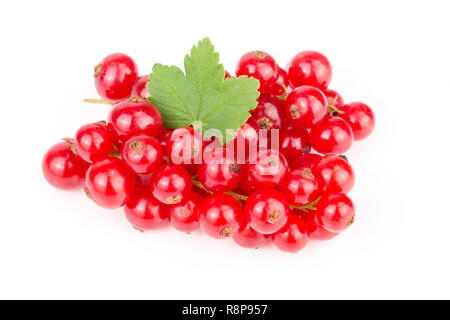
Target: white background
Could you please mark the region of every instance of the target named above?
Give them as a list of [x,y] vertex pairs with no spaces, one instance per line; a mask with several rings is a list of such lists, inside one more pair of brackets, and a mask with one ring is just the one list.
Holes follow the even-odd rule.
[[[449,298],[450,161],[449,156],[450,79],[449,8],[448,1],[158,1],[110,1],[3,1],[0,5],[0,111],[1,148],[0,167],[0,298],[208,298],[283,299],[314,298]],[[238,58],[247,51],[259,49],[269,52],[284,66],[296,52],[309,49],[324,52],[332,63],[335,72],[330,87],[339,91],[347,101],[360,100],[372,106],[377,116],[376,131],[366,140],[356,143],[348,155],[356,171],[357,182],[351,194],[357,207],[357,223],[333,241],[311,243],[299,254],[284,254],[271,246],[257,250],[242,249],[229,240],[214,240],[200,233],[188,235],[169,229],[142,234],[131,228],[120,210],[108,211],[97,207],[80,192],[64,192],[52,188],[43,179],[40,166],[43,153],[62,137],[72,136],[80,125],[106,118],[109,106],[83,104],[82,98],[96,97],[91,68],[105,55],[117,51],[127,53],[136,60],[142,73],[148,73],[155,62],[182,65],[184,54],[203,36],[210,36],[227,70],[233,71]]]

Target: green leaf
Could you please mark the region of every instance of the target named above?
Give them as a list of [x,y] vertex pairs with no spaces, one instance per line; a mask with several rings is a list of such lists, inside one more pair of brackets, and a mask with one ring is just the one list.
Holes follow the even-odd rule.
[[190,55],[186,55],[184,62],[185,73],[176,66],[166,66],[159,64],[154,64],[147,87],[151,97],[147,99],[158,108],[161,113],[165,127],[173,128],[187,126],[199,121],[202,123],[203,132],[209,129],[218,129],[222,134],[226,138],[226,129],[236,130],[240,128],[250,116],[249,111],[255,108],[257,104],[259,81],[253,78],[242,76],[238,78],[234,77],[224,80],[225,71],[223,65],[219,61],[219,54],[214,51],[214,47],[207,37],[191,49]]

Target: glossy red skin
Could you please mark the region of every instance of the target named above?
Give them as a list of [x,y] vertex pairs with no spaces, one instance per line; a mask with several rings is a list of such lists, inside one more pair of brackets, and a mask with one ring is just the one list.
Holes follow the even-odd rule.
[[205,233],[214,238],[221,239],[233,236],[241,227],[245,222],[244,215],[240,203],[230,195],[222,193],[216,193],[207,196],[199,205],[200,227]]
[[284,156],[275,150],[269,149],[263,149],[256,154],[250,158],[248,167],[250,175],[256,187],[261,187],[268,188],[275,187],[281,183],[285,177],[288,171],[288,165],[287,161]]
[[125,215],[129,222],[136,228],[142,230],[151,230],[161,228],[169,223],[167,208],[146,192],[136,192],[128,202],[124,209]]
[[166,153],[172,163],[179,165],[183,165],[198,164],[202,163],[202,158],[203,138],[199,132],[190,127],[181,127],[176,129],[171,132],[167,139],[166,146]]
[[148,75],[143,75],[137,78],[137,79],[133,85],[130,96],[137,96],[141,98],[146,99],[150,96],[150,94],[147,89],[147,84],[150,80],[149,79],[149,75],[147,74]]
[[198,171],[198,178],[204,187],[213,192],[223,192],[232,190],[239,184],[242,174],[241,165],[236,162],[231,155],[227,154],[224,148],[214,149],[210,161],[206,161],[199,166]]
[[360,102],[354,102],[343,105],[340,109],[345,113],[338,115],[343,118],[350,126],[352,130],[355,140],[361,140],[369,136],[374,129],[375,123],[375,116],[373,112],[369,106]]
[[319,201],[316,206],[316,212],[317,220],[322,227],[326,230],[330,232],[339,233],[343,231],[349,227],[354,221],[355,212],[354,205],[351,199],[346,195],[342,193],[337,194],[325,195]]
[[328,103],[324,94],[316,88],[309,86],[302,86],[293,90],[288,96],[285,105],[285,113],[286,117],[291,124],[296,127],[305,129],[313,127],[323,119],[325,118],[328,112]]
[[266,234],[272,234],[281,229],[287,220],[289,212],[289,205],[287,200],[282,193],[274,189],[266,189],[258,189],[249,196],[244,206],[244,210],[249,226],[259,233]]
[[270,93],[277,96],[284,96],[287,94],[287,90],[291,84],[288,78],[287,72],[285,70],[278,66],[278,76],[274,86],[271,88]]
[[225,69],[225,74],[224,79],[230,78],[233,76],[226,70]]
[[332,68],[327,58],[322,53],[311,51],[305,51],[299,53],[293,57],[286,68],[290,82],[296,87],[307,85],[316,87],[320,89],[324,89],[328,87],[332,77]]
[[270,235],[265,235],[258,232],[253,229],[247,224],[239,229],[233,236],[233,240],[240,246],[246,248],[258,248],[266,244],[270,239]]
[[333,105],[335,107],[339,109],[344,105],[344,100],[340,94],[333,90],[327,88],[327,89],[322,90],[322,91],[326,97],[329,105]]
[[281,187],[281,191],[286,197],[290,204],[301,206],[305,205],[315,200],[319,195],[319,184],[318,180],[314,177],[309,169],[304,169],[302,170],[295,170],[288,173],[286,178],[283,183]]
[[157,138],[160,133],[162,125],[161,115],[156,107],[142,99],[137,97],[120,101],[114,105],[108,116],[108,127],[113,133],[116,139],[124,141],[135,135],[146,134]]
[[189,233],[199,229],[199,204],[203,201],[203,197],[199,194],[195,192],[191,192],[188,199],[179,204],[168,207],[169,218],[172,224],[176,229],[180,231]]
[[295,161],[301,156],[305,153],[309,153],[310,149],[309,140],[309,136],[308,132],[304,129],[293,127],[289,127],[280,131],[280,136],[279,149],[289,163],[291,163]]
[[245,165],[241,165],[242,173],[241,180],[239,184],[239,189],[244,193],[248,195],[252,193],[252,192],[256,190],[256,187],[254,182],[252,178],[248,173],[249,167],[248,169],[248,164],[243,164]]
[[183,167],[172,164],[167,164],[158,168],[153,174],[150,183],[150,192],[160,202],[167,205],[174,205],[180,203],[186,199],[190,194],[192,185],[191,178],[188,171]]
[[349,150],[353,142],[353,133],[349,124],[341,118],[337,117],[327,117],[322,121],[311,129],[309,137],[311,146],[318,152],[324,154],[332,153],[337,154],[342,154]]
[[[301,213],[298,213],[301,219],[305,224],[308,232],[311,239],[322,240],[328,240],[333,238],[337,236],[339,234],[337,233],[330,232],[326,230],[321,226],[319,224],[316,217],[316,214],[312,211],[307,212],[301,211]],[[295,210],[296,212],[300,212],[300,210]]]
[[133,194],[136,186],[136,180],[134,176],[119,159],[109,157],[96,162],[91,165],[86,173],[85,191],[90,198],[101,207],[109,209],[114,209],[119,208],[125,205]]
[[136,183],[136,190],[138,191],[142,191],[149,190],[150,184],[151,174],[146,174],[148,175],[135,175]]
[[355,176],[354,171],[350,164],[347,161],[340,157],[335,155],[327,155],[322,159],[313,167],[312,171],[319,183],[319,187],[322,193],[349,193],[353,186],[355,181]]
[[162,127],[159,135],[157,139],[160,141],[161,146],[162,146],[164,151],[163,160],[164,163],[168,163],[170,161],[168,156],[167,153],[166,148],[169,137],[170,136],[173,129]]
[[111,133],[106,126],[96,123],[91,123],[83,126],[77,131],[75,135],[74,142],[76,147],[77,153],[84,161],[91,163],[102,159],[108,156],[113,150],[113,137]]
[[71,143],[67,142],[60,142],[49,149],[44,155],[42,163],[42,169],[45,179],[54,187],[65,190],[79,188],[83,185],[83,180],[89,164],[85,162],[79,157],[72,152],[71,147]]
[[147,135],[139,135],[130,138],[126,141],[121,154],[124,162],[135,174],[146,175],[155,171],[161,164],[163,160],[164,151],[158,140]]
[[306,225],[297,215],[290,214],[286,223],[278,232],[272,235],[272,240],[276,247],[280,250],[286,252],[295,253],[299,251],[305,247],[309,241],[309,237]]
[[238,163],[245,163],[249,158],[252,154],[256,152],[258,148],[259,138],[259,127],[255,119],[249,118],[247,122],[238,130],[235,133],[236,138],[230,142],[226,146],[227,148],[233,151],[235,159],[237,159]]
[[244,75],[258,79],[260,83],[259,91],[265,93],[271,93],[272,89],[276,82],[278,77],[278,66],[273,57],[266,53],[261,51],[251,51],[242,56],[238,62],[236,69],[236,76],[238,77]]
[[311,169],[323,158],[321,155],[312,153],[308,153],[301,156],[294,162],[291,165],[291,170],[302,169]]
[[276,97],[267,94],[263,94],[257,99],[258,105],[251,112],[252,117],[258,125],[259,129],[280,129],[284,126],[285,122],[285,118],[282,101]]
[[119,53],[114,53],[105,57],[95,69],[95,84],[98,94],[104,99],[115,101],[129,97],[133,86],[138,76],[138,68],[134,61],[127,55]]

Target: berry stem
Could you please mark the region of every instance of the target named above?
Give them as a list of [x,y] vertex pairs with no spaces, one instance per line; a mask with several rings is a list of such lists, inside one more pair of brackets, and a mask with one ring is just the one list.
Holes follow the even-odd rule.
[[[291,208],[293,208],[308,212],[308,211],[312,211],[316,210],[315,204],[320,200],[321,196],[319,195],[315,200],[303,206],[300,206],[290,205]],[[248,198],[248,196],[243,195],[231,191],[225,192],[225,193],[229,195],[240,201],[246,201]],[[196,180],[195,181],[195,177],[193,177],[192,182],[192,184],[198,187],[208,193],[211,194],[213,193],[202,185],[200,181]]]
[[83,101],[87,103],[91,103],[104,104],[112,104],[110,105],[114,104],[114,102],[109,100],[103,99],[84,99]]
[[328,104],[328,111],[329,115],[344,114],[344,111],[341,110],[334,105],[337,100],[337,96],[336,96],[331,103]]

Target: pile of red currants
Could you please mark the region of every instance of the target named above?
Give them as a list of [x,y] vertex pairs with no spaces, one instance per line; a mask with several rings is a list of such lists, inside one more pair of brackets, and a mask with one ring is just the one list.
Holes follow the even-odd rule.
[[[332,74],[330,63],[324,55],[311,51],[300,52],[292,59],[284,71],[268,53],[252,50],[238,61],[236,76],[244,75],[256,78],[260,82],[258,103],[247,122],[235,133],[235,139],[222,145],[213,139],[207,139],[193,127],[166,128],[157,107],[147,101],[149,94],[147,89],[148,75],[139,76],[135,62],[125,54],[112,54],[103,59],[94,69],[96,88],[103,102],[112,104],[107,120],[83,125],[75,134],[74,138],[65,138],[46,153],[43,162],[43,173],[49,183],[60,189],[70,189],[84,186],[85,194],[101,207],[112,209],[124,207],[125,216],[135,228],[142,231],[160,228],[170,223],[178,230],[188,233],[201,229],[210,236],[216,238],[232,237],[241,247],[258,248],[271,241],[282,251],[297,252],[305,246],[310,238],[324,240],[332,238],[349,227],[355,220],[354,204],[347,195],[354,185],[354,171],[343,153],[347,152],[354,141],[366,138],[374,130],[375,118],[373,112],[366,104],[355,102],[345,104],[343,98],[335,91],[328,89]],[[275,141],[271,132],[279,132]],[[225,78],[232,76],[226,71]]]

